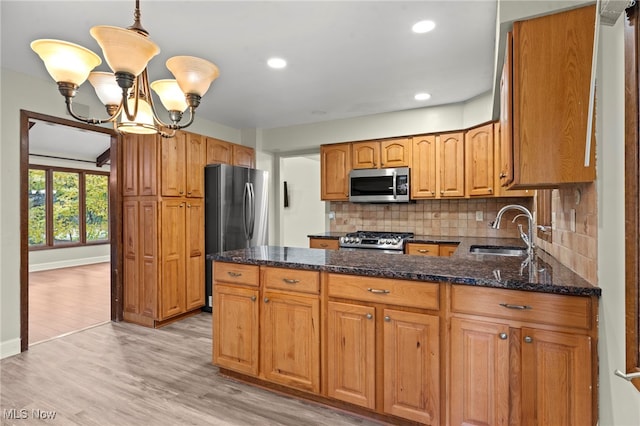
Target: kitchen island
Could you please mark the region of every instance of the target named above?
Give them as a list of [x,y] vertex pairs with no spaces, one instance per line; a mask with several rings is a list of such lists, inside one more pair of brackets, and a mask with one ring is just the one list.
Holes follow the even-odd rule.
[[460,238],[458,248],[451,257],[424,257],[371,252],[264,246],[209,255],[214,268],[213,362],[223,374],[393,423],[414,422],[425,424],[490,424],[523,423],[525,419],[538,418],[537,424],[594,424],[597,418],[597,311],[600,288],[593,286],[540,250],[533,259],[470,253],[471,246],[522,246],[519,239]]

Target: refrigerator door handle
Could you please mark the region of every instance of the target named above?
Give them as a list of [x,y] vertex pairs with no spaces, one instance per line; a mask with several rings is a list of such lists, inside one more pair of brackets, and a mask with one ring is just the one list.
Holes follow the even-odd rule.
[[255,224],[255,194],[254,187],[252,183],[248,183],[249,187],[250,210],[250,214],[249,237],[250,240],[253,239],[254,228]]
[[248,205],[250,205],[250,200],[251,194],[250,196],[251,187],[249,182],[246,182],[244,187],[243,196],[243,224],[245,239],[250,240],[249,228],[248,223],[248,219],[250,220],[251,213],[247,214]]

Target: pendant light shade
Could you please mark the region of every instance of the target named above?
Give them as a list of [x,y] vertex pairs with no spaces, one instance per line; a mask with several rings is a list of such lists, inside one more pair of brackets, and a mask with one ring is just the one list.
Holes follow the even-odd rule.
[[[123,133],[146,134],[152,134],[157,133],[155,126],[153,114],[151,107],[145,99],[140,98],[138,102],[138,110],[136,115],[133,120],[129,120],[125,114],[122,115],[121,121],[117,126],[118,130]],[[130,97],[127,101],[129,110],[133,111],[135,107],[135,99]]]
[[144,70],[151,59],[161,51],[156,44],[146,37],[134,31],[122,28],[111,26],[95,26],[90,29],[90,33],[101,47],[106,61],[114,73],[119,72],[125,72],[137,76]]
[[43,61],[47,70],[53,79],[58,83],[62,82],[74,84],[78,86],[85,82],[92,69],[101,64],[101,58],[90,50],[76,44],[64,41],[49,39],[40,39],[32,42],[31,47],[39,56]]
[[184,94],[178,85],[176,80],[172,79],[165,79],[163,80],[158,80],[151,83],[150,86],[158,95],[164,107],[169,111],[178,111],[182,112],[186,110],[188,106]]
[[89,75],[89,81],[94,88],[99,99],[105,105],[119,105],[122,100],[122,90],[117,83],[113,73],[93,71]]
[[206,93],[209,88],[211,83],[219,76],[219,71],[216,65],[206,60],[200,58],[189,56],[176,56],[167,60],[166,65],[175,77],[180,88],[184,94],[193,94],[201,97]]

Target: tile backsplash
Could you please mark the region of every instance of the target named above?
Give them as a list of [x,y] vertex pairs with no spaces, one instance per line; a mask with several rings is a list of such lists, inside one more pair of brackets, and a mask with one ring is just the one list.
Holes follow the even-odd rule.
[[[494,198],[496,199],[422,200],[407,204],[366,204],[343,202],[330,202],[330,210],[335,212],[335,220],[331,220],[330,232],[351,232],[359,230],[409,232],[413,232],[417,235],[450,236],[513,237],[518,238],[517,224],[521,222],[526,232],[526,221],[523,217],[514,224],[512,220],[520,212],[512,210],[504,214],[499,231],[488,226],[495,218],[499,209],[508,204],[520,204],[535,212],[535,198]],[[592,284],[597,285],[597,197],[595,184],[577,184],[553,190],[552,199],[552,211],[555,218],[551,242],[544,241],[536,237],[536,245]],[[571,230],[571,222],[572,210],[575,210],[575,232]]]
[[406,204],[366,204],[343,202],[331,202],[329,209],[335,213],[335,220],[331,220],[330,231],[335,232],[351,232],[359,230],[409,232],[413,232],[417,235],[450,236],[518,237],[517,223],[522,223],[526,231],[526,219],[521,219],[515,224],[510,221],[520,212],[510,210],[503,217],[499,231],[489,227],[489,223],[494,220],[500,208],[509,204],[519,204],[532,209],[532,198],[494,198],[496,199],[422,200]]
[[[569,185],[552,191],[552,242],[546,242],[536,237],[536,244],[555,258],[592,284],[597,285],[597,196],[596,183]],[[573,210],[575,210],[575,232],[571,229]]]

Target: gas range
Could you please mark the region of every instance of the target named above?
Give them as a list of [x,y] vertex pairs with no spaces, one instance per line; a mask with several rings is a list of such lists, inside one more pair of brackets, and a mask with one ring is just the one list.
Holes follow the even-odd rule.
[[403,253],[405,239],[413,237],[414,234],[410,232],[386,232],[364,231],[359,231],[347,234],[339,240],[340,249],[348,249],[353,250],[357,249],[380,250],[391,253]]

